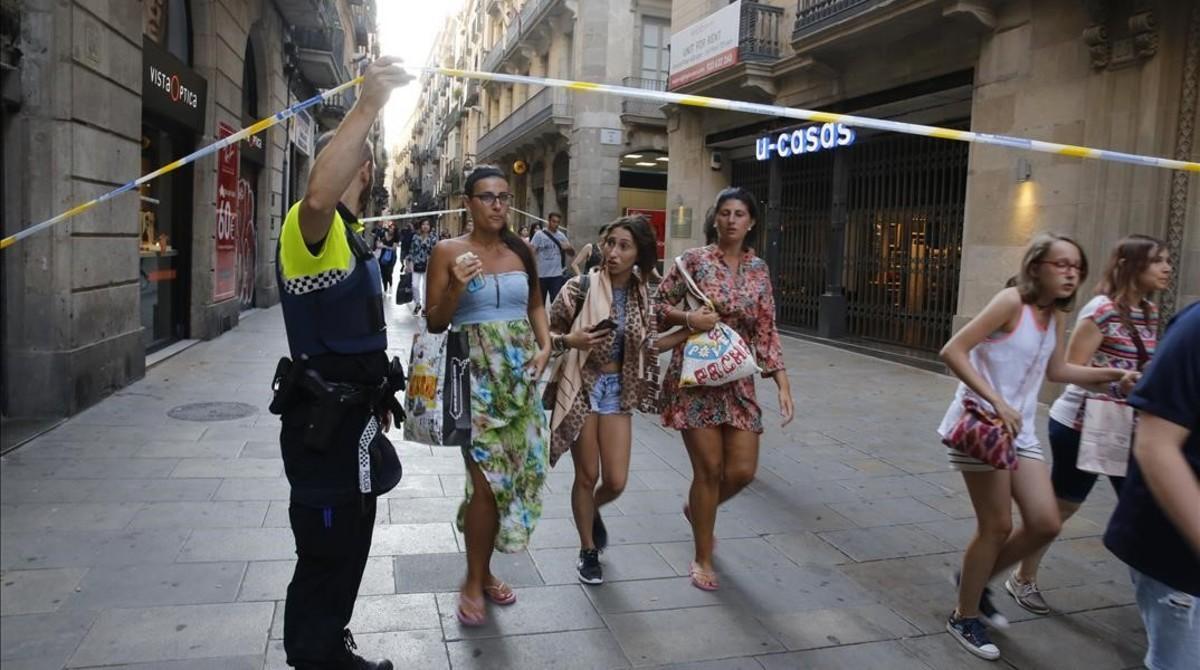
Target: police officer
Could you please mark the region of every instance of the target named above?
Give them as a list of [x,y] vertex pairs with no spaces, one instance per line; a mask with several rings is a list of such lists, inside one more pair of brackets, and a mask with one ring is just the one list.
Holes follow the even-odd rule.
[[395,365],[388,362],[379,266],[357,220],[370,197],[374,165],[367,135],[392,91],[412,80],[393,57],[381,57],[368,66],[360,97],[336,131],[320,137],[304,200],[292,205],[279,236],[277,271],[291,359],[281,361],[271,410],[281,414],[281,451],[291,490],[289,516],[299,558],[288,590],[284,618],[284,646],[289,666],[315,670],[392,670],[390,660],[370,662],[354,654],[355,644],[348,628],[370,548],[376,509],[376,497],[384,488],[376,478],[381,452],[396,453],[382,435],[397,416]]

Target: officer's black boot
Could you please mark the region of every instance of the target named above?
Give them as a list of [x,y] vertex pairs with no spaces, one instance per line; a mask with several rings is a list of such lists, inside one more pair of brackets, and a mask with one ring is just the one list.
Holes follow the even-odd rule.
[[346,654],[343,663],[340,667],[344,670],[394,670],[393,663],[387,659],[383,659],[375,661],[369,661],[355,654],[357,646],[349,629],[344,629],[345,650]]

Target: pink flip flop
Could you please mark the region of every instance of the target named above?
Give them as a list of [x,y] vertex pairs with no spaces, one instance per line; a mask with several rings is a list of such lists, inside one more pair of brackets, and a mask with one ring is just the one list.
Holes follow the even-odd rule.
[[704,591],[717,591],[719,588],[719,580],[714,572],[703,570],[693,562],[690,565],[689,574],[691,583],[694,587]]
[[[478,627],[484,625],[487,619],[483,599],[476,599],[470,598],[460,593],[459,598],[459,602],[456,613],[457,618],[463,626],[472,627]],[[464,603],[479,611],[479,613],[474,615],[467,613],[463,608]]]
[[497,605],[504,606],[510,605],[516,602],[517,597],[514,591],[506,584],[501,580],[497,579],[494,583],[484,587],[483,591],[488,600]]

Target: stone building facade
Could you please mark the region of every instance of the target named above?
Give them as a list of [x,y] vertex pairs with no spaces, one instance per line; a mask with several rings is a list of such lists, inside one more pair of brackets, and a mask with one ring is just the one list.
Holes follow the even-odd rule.
[[[142,2],[28,0],[4,5],[5,42],[20,54],[3,69],[3,233],[7,235],[99,195],[351,76],[358,56],[374,51],[374,2],[360,0],[146,0]],[[354,99],[351,93],[216,156],[209,156],[3,251],[3,415],[10,417],[71,415],[143,375],[148,360],[186,340],[212,338],[236,326],[244,310],[278,302],[273,252],[288,203],[302,195],[316,132],[335,125]]]
[[[558,211],[578,245],[590,240],[601,225],[631,210],[649,213],[660,224],[665,220],[667,147],[666,118],[659,106],[610,97],[534,86],[428,76],[422,80],[422,95],[413,124],[411,147],[394,173],[410,187],[411,206],[424,210],[445,208],[459,188],[463,173],[476,164],[495,164],[509,174],[517,208],[539,217]],[[467,0],[462,11],[448,21],[429,59],[434,65],[552,78],[582,80],[656,89],[665,89],[671,16],[671,0],[627,0],[620,2],[576,2],[569,0]],[[531,223],[514,214],[514,225]]]
[[[814,150],[755,152],[814,124],[681,107],[668,109],[670,167],[668,257],[703,242],[703,215],[720,189],[733,184],[751,187],[763,205],[764,219],[755,248],[771,262],[781,322],[788,327],[904,355],[931,356],[958,326],[977,313],[1016,270],[1025,244],[1038,231],[1058,231],[1080,240],[1095,269],[1082,291],[1090,293],[1113,242],[1129,233],[1145,233],[1168,240],[1177,279],[1162,301],[1169,309],[1200,299],[1200,178],[1193,174],[858,129],[850,143],[818,143]],[[810,109],[855,114],[1197,161],[1197,81],[1200,70],[1200,3],[1147,0],[1128,2],[1057,0],[742,0],[736,62],[672,90]],[[679,32],[728,6],[727,0],[675,0],[672,21]]]

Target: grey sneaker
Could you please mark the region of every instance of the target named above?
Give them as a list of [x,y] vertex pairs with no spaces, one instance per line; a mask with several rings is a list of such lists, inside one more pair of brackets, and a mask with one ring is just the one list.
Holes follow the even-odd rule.
[[1016,573],[1012,573],[1005,581],[1005,588],[1018,604],[1026,610],[1036,615],[1047,615],[1051,613],[1051,609],[1044,599],[1036,583],[1032,581],[1023,584],[1016,578]]

